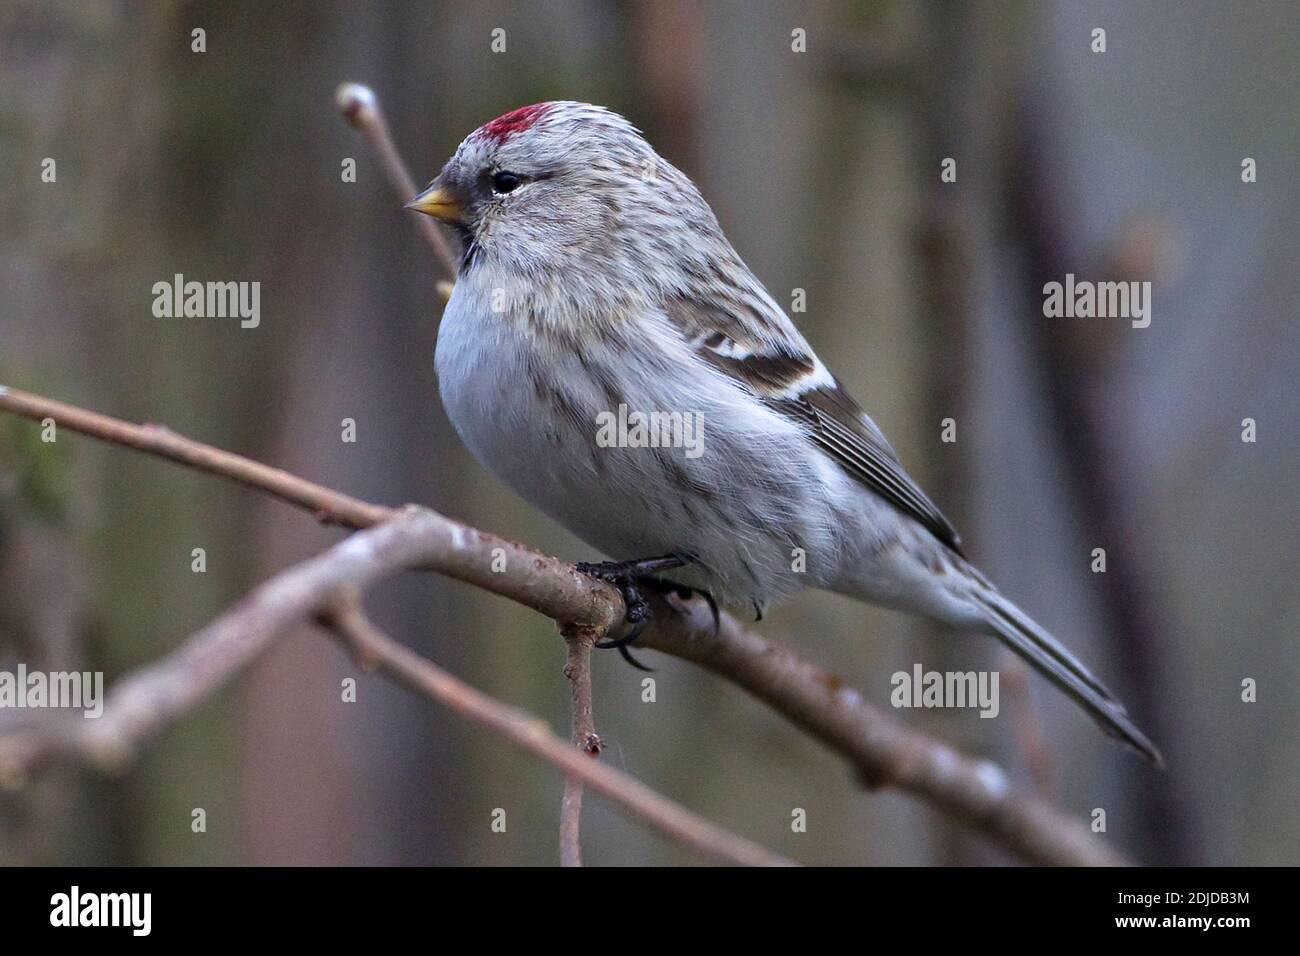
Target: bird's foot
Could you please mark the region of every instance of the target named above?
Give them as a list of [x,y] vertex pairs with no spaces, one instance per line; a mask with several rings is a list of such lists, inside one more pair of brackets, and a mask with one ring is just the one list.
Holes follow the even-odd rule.
[[[579,563],[575,566],[580,572],[607,582],[619,589],[625,604],[625,623],[632,625],[628,633],[619,638],[598,642],[593,646],[603,649],[617,649],[628,663],[644,672],[653,670],[638,662],[630,653],[628,646],[637,640],[651,619],[651,610],[642,593],[642,588],[661,594],[671,592],[686,600],[696,592],[687,586],[656,578],[652,575],[662,571],[684,567],[693,560],[689,555],[676,554],[657,557],[616,562]],[[713,611],[716,627],[718,620],[717,605],[711,595],[703,592]]]

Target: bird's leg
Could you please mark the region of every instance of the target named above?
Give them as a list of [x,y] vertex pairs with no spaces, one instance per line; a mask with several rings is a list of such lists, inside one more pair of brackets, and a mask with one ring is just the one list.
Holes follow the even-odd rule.
[[[686,566],[694,559],[685,553],[617,562],[579,563],[575,566],[581,572],[607,582],[619,589],[625,604],[625,622],[631,625],[631,630],[621,638],[598,642],[593,646],[603,649],[615,648],[630,665],[645,671],[653,670],[635,661],[628,649],[628,645],[636,641],[650,621],[651,611],[641,592],[642,586],[663,594],[670,590],[685,599],[695,592],[686,586],[652,577],[658,572]],[[705,593],[713,611],[716,625],[718,620],[716,602]]]
[[614,584],[621,580],[646,577],[662,571],[684,567],[692,561],[691,557],[681,554],[619,561],[594,562],[596,563],[580,562],[575,565],[580,572]]

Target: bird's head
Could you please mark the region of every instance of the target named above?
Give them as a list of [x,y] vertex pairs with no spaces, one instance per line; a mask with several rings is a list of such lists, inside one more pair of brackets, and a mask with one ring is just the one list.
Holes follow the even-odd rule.
[[717,232],[716,220],[688,178],[662,159],[629,121],[602,107],[560,100],[515,109],[480,127],[464,140],[436,178],[407,207],[451,224],[462,242],[462,274],[481,268],[537,286],[555,282],[568,284],[570,294],[604,298],[606,303],[635,296],[634,287],[652,284],[704,232]]

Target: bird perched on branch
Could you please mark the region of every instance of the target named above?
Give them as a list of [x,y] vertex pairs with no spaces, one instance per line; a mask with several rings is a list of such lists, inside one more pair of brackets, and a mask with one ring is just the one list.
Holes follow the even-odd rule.
[[1105,731],[1157,763],[1160,754],[1104,686],[1061,644],[1002,594],[964,557],[956,530],[907,473],[879,428],[849,396],[726,239],[712,211],[690,179],[662,158],[626,119],[599,106],[550,101],[509,112],[470,133],[428,188],[408,205],[451,226],[460,240],[460,271],[438,333],[436,361],[442,401],[461,438],[480,461],[516,492],[604,553],[624,560],[582,567],[622,587],[631,620],[640,624],[647,612],[638,589],[652,573],[680,567],[685,581],[732,605],[757,611],[802,588],[822,588],[998,637],[1087,711]]

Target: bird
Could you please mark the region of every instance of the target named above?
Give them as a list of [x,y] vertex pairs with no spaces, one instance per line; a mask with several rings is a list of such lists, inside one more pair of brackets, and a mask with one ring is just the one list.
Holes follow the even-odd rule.
[[434,361],[441,401],[458,436],[480,463],[521,497],[613,560],[581,564],[578,568],[622,587],[635,637],[648,612],[638,587],[664,570],[677,569],[673,583],[761,617],[771,605],[807,588],[826,590],[997,638],[1080,706],[1106,733],[1158,766],[1163,758],[1113,695],[1075,655],[1001,592],[967,558],[956,529],[910,476],[884,434],[852,398],[734,248],[694,182],[661,156],[631,122],[607,108],[573,101],[549,101],[512,110],[470,132],[431,183],[406,205],[451,227],[459,250],[458,273],[438,330]]

